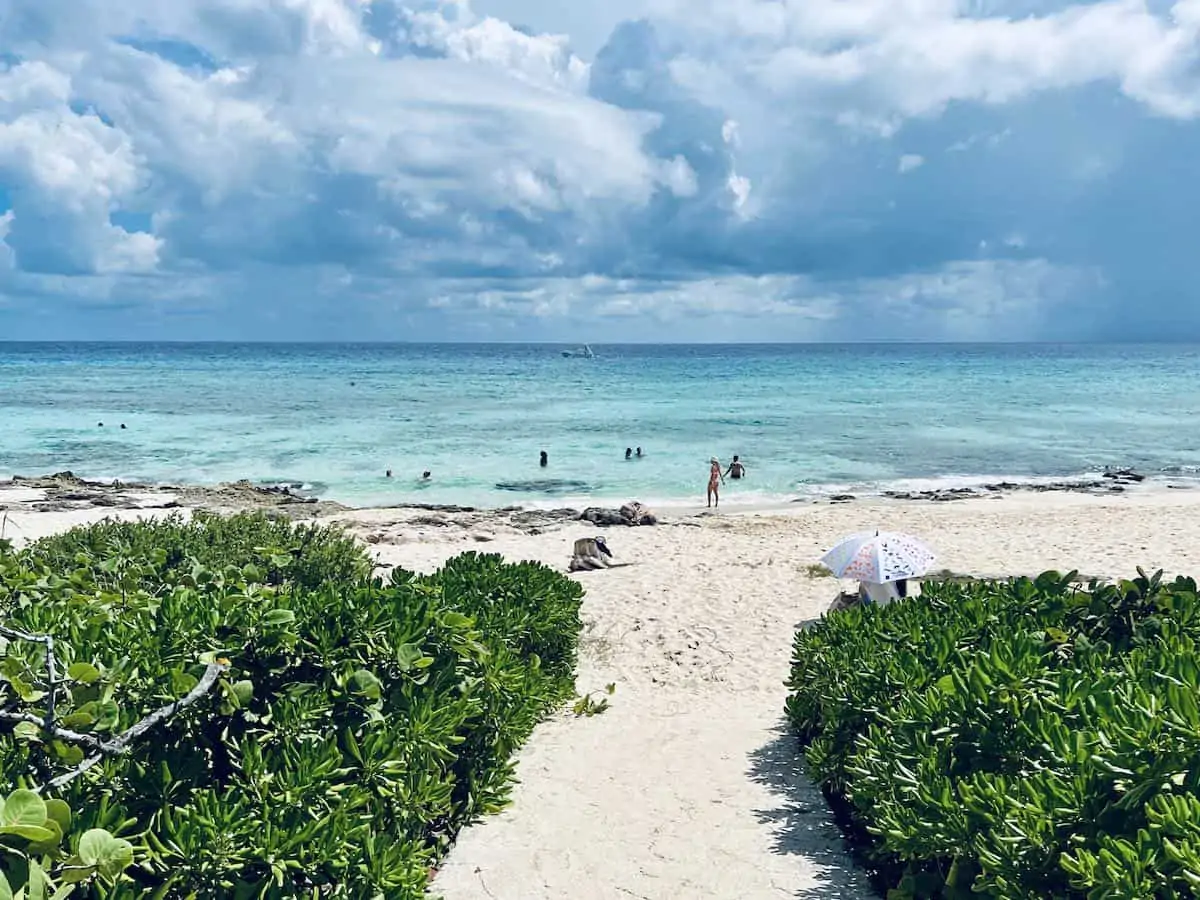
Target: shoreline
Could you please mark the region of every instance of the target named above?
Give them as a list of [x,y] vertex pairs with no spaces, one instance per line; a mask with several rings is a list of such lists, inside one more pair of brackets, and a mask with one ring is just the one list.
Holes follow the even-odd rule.
[[215,483],[149,482],[79,476],[70,470],[31,476],[16,474],[0,476],[0,512],[6,509],[15,490],[43,492],[35,502],[39,511],[65,511],[88,508],[143,509],[188,507],[223,510],[275,509],[294,516],[322,516],[339,512],[383,509],[493,513],[521,511],[546,514],[593,509],[611,509],[635,500],[668,515],[698,515],[706,512],[783,513],[798,507],[833,504],[877,504],[891,501],[954,502],[979,499],[1000,499],[1017,495],[1074,494],[1101,496],[1187,491],[1200,488],[1200,476],[1144,474],[1128,468],[1112,468],[1070,476],[947,476],[896,479],[862,490],[843,484],[815,485],[807,492],[748,497],[736,494],[726,497],[722,507],[709,510],[705,505],[679,497],[643,499],[576,496],[527,498],[510,504],[430,502],[408,497],[397,502],[354,503],[307,491],[300,482],[259,482],[248,479]]

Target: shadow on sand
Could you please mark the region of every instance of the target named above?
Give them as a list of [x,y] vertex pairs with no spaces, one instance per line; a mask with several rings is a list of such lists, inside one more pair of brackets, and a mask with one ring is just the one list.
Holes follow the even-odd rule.
[[879,895],[872,889],[868,875],[853,859],[834,823],[834,817],[818,787],[810,781],[806,773],[802,752],[797,740],[783,722],[772,730],[772,740],[749,755],[749,775],[753,781],[766,787],[775,802],[768,808],[755,810],[756,818],[775,830],[772,852],[809,859],[815,874],[815,884],[796,892],[796,900],[871,900]]

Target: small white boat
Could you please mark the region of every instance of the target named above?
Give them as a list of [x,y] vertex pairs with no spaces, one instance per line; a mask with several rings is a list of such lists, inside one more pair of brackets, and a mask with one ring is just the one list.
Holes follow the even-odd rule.
[[585,344],[582,348],[572,351],[562,351],[563,358],[586,358],[591,359],[596,357],[590,346]]

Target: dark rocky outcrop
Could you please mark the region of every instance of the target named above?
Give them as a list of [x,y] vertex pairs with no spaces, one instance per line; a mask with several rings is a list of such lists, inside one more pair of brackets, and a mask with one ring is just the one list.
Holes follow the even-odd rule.
[[1145,480],[1145,476],[1130,469],[1108,469],[1097,479],[1029,483],[1025,482],[1007,482],[987,483],[974,487],[961,487],[919,491],[884,491],[881,495],[890,499],[931,501],[940,502],[981,497],[993,497],[1008,493],[1029,493],[1068,492],[1092,494],[1111,494],[1124,492],[1128,486],[1137,484]]
[[652,526],[658,523],[657,516],[648,508],[636,501],[632,501],[617,509],[609,509],[597,507],[591,507],[584,510],[579,519],[602,527],[623,526]]

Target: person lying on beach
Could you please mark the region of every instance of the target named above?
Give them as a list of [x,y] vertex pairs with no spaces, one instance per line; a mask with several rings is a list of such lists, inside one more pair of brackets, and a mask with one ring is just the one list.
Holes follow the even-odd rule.
[[741,479],[746,474],[745,466],[739,460],[739,456],[735,454],[729,467],[725,474],[735,480]]
[[710,461],[710,472],[707,490],[707,506],[710,508],[714,506],[714,500],[716,506],[719,507],[719,485],[724,482],[724,478],[718,458],[714,457]]

